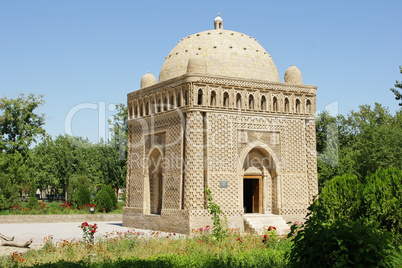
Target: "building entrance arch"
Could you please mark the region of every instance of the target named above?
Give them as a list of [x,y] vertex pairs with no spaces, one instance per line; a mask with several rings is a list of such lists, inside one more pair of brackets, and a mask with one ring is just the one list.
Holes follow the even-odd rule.
[[277,159],[273,151],[267,146],[267,145],[258,143],[254,144],[250,144],[245,148],[242,151],[240,155],[239,168],[240,179],[239,183],[240,187],[240,204],[245,213],[278,214],[281,203],[281,188],[280,177],[278,173],[278,164]]

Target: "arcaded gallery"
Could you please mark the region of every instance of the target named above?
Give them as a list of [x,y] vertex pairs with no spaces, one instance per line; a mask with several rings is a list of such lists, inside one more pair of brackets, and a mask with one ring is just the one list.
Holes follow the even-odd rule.
[[303,85],[301,71],[292,64],[286,71],[282,82],[271,56],[254,38],[241,33],[223,29],[223,19],[218,15],[213,22],[214,28],[185,37],[176,46],[166,57],[157,80],[154,75],[147,73],[141,78],[141,88],[127,95],[129,132],[128,139],[127,200],[123,213],[123,225],[137,228],[167,231],[188,234],[194,229],[211,225],[211,217],[207,210],[206,187],[210,189],[215,202],[219,205],[227,219],[228,227],[256,232],[264,226],[272,225],[282,229],[288,228],[286,221],[302,220],[307,213],[307,209],[318,192],[316,154],[315,119],[317,86]]

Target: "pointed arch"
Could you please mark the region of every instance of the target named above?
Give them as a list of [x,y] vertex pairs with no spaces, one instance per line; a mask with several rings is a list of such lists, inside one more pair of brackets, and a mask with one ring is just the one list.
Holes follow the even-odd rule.
[[162,210],[163,202],[163,160],[164,160],[162,147],[159,145],[154,145],[149,151],[147,159],[146,172],[147,175],[144,184],[144,198],[145,196],[144,205],[144,213],[151,214],[155,214],[160,215]]

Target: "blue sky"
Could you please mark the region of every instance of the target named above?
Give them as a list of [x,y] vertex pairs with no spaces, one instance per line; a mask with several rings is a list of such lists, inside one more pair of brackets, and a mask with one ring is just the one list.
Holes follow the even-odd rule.
[[224,22],[224,28],[244,33],[253,37],[272,55],[282,81],[286,70],[292,63],[302,71],[304,84],[318,85],[317,108],[322,111],[327,107],[339,107],[339,113],[346,114],[360,105],[378,102],[390,108],[392,113],[399,108],[389,88],[393,87],[396,80],[402,80],[399,68],[402,63],[402,37],[400,28],[402,1],[191,1],[21,1],[1,0],[0,5],[0,97],[16,98],[20,93],[43,95],[46,103],[39,111],[46,114],[46,131],[53,136],[66,133],[66,119],[74,135],[86,137],[95,142],[102,136],[107,136],[107,119],[113,115],[113,104],[126,102],[126,94],[139,88],[141,76],[149,71],[157,77],[164,60],[180,39],[188,35],[213,28],[213,20],[219,11]]

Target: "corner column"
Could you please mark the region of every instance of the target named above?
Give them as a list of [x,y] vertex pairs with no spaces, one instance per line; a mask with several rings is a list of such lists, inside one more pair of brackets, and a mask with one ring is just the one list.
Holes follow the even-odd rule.
[[199,210],[204,209],[204,168],[204,138],[203,117],[201,112],[196,111],[194,112],[190,112],[186,114],[185,152],[184,159],[185,166],[184,169],[183,202],[183,208],[189,210]]

